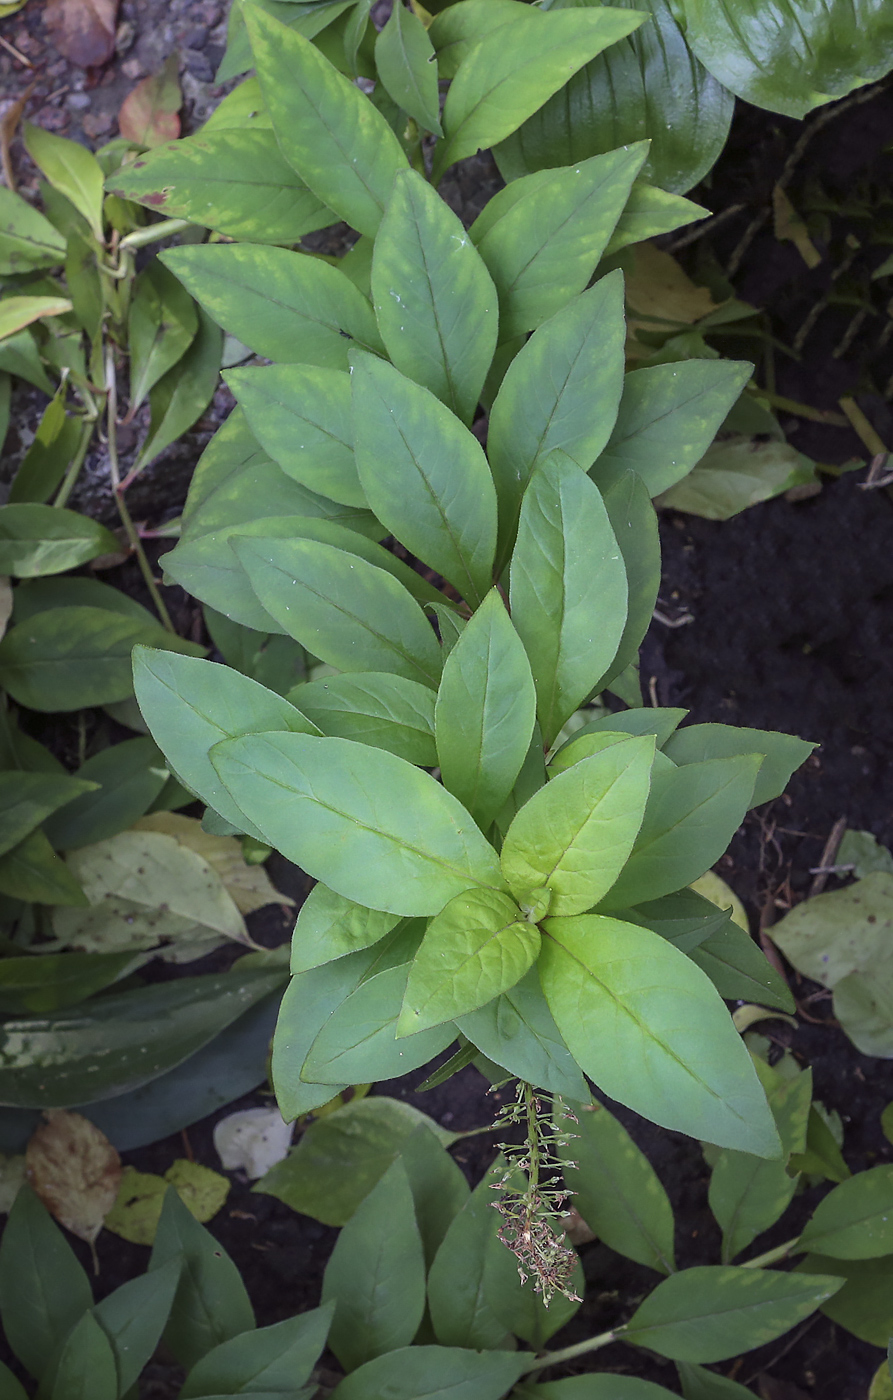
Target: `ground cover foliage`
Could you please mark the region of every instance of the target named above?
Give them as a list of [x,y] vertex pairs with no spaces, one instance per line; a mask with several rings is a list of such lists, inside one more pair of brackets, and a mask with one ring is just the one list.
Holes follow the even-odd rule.
[[[751,365],[698,357],[711,324],[746,318],[750,307],[703,305],[700,326],[632,304],[628,343],[623,288],[662,256],[647,243],[703,212],[680,197],[716,159],[736,93],[796,116],[884,72],[891,62],[881,11],[859,17],[882,57],[842,32],[836,6],[808,18],[789,6],[769,47],[759,16],[678,6],[535,10],[506,0],[465,0],[436,14],[397,7],[377,38],[363,5],[235,4],[222,77],[256,67],[198,135],[151,152],[171,104],[161,79],[135,114],[136,139],[99,162],[40,131],[28,137],[51,185],[87,224],[62,227],[13,207],[24,296],[7,296],[9,373],[63,373],[13,503],[0,512],[8,572],[18,578],[0,678],[17,705],[40,711],[101,705],[134,719],[133,687],[150,734],[89,758],[72,778],[7,718],[10,813],[3,891],[21,955],[7,958],[9,1037],[34,1037],[9,1065],[9,1105],[83,1107],[99,1073],[112,1136],[146,1141],[133,1091],[158,1081],[157,1133],[219,1036],[218,1079],[263,1044],[286,972],[278,956],[253,950],[226,973],[103,995],[87,1013],[98,1050],[84,1054],[83,1022],[68,1045],[58,1012],[133,975],[162,942],[182,962],[228,940],[250,943],[241,914],[277,895],[247,864],[275,847],[319,882],[300,911],[273,1049],[272,1082],[287,1119],[318,1111],[358,1080],[387,1079],[454,1049],[431,1084],[474,1062],[492,1081],[519,1080],[519,1099],[501,1118],[524,1138],[471,1197],[433,1211],[430,1182],[450,1176],[442,1146],[423,1124],[347,1221],[323,1290],[335,1310],[250,1336],[251,1306],[219,1251],[169,1190],[149,1275],[95,1309],[66,1261],[73,1305],[46,1306],[33,1337],[9,1294],[0,1310],[11,1345],[46,1394],[129,1394],[160,1336],[190,1371],[182,1394],[302,1392],[325,1340],[348,1373],[338,1395],[508,1394],[657,1396],[661,1386],[617,1376],[535,1384],[539,1372],[624,1337],[676,1361],[687,1397],[751,1393],[703,1368],[779,1335],[818,1307],[876,1344],[890,1331],[883,1308],[866,1324],[876,1264],[889,1254],[887,1167],[850,1178],[806,1074],[773,1070],[742,1040],[721,999],[793,1010],[788,988],[739,924],[689,887],[718,860],[748,809],[776,797],[812,746],[792,736],[684,722],[684,711],[642,707],[636,660],[661,581],[653,496],[670,504],[731,417]],[[220,363],[222,330],[237,358],[271,359],[226,374],[239,406],[200,462],[166,573],[199,600],[224,668],[174,634],[116,479],[122,522],[160,616],[109,637],[125,609],[101,583],[52,577],[120,547],[119,538],[63,508],[103,406],[113,467],[119,348],[130,351],[130,412],[152,396],[152,424],[136,470],[203,411]],[[652,1169],[607,1108],[591,1102],[585,1075],[612,1099],[707,1144],[722,1262],[676,1273],[669,1203]],[[626,1324],[548,1359],[537,1352],[576,1308],[579,1267],[563,1239],[561,1165],[602,1239],[668,1276]],[[467,231],[433,188],[452,163],[491,145],[508,183]],[[839,1183],[796,1239],[745,1266],[731,1262],[788,1207],[800,1175]],[[29,1192],[21,1192],[7,1234],[32,1252],[35,1297],[46,1289],[42,1258],[69,1259]],[[701,513],[725,515],[812,475],[792,453],[754,494],[700,492]],[[674,132],[658,65],[690,71],[699,142]],[[296,240],[341,218],[361,236],[343,261],[295,250]],[[483,1320],[465,1315],[468,1252],[480,1259]],[[186,237],[136,274],[129,251],[176,233]],[[791,36],[806,24],[811,61],[792,83]],[[160,1015],[180,1025],[146,1062],[147,1027]],[[176,870],[177,903],[158,903],[151,872]],[[169,813],[196,797],[206,805],[202,826]],[[65,255],[66,286],[34,282]],[[140,1315],[139,1363],[120,1339]],[[794,1274],[764,1266],[809,1251]],[[80,424],[65,414],[69,381],[78,392]],[[139,202],[177,221],[143,225]],[[350,78],[377,78],[371,101]],[[606,713],[605,692],[632,708]],[[287,1161],[275,1190],[288,1200]]]

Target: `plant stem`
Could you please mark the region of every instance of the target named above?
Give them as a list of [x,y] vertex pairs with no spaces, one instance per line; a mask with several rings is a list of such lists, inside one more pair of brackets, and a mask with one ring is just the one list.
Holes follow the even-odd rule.
[[161,596],[137,530],[125,502],[120,478],[117,447],[117,382],[113,347],[107,344],[106,351],[107,420],[107,430],[110,474],[118,511],[130,544],[137,558],[142,575],[164,628],[175,635],[177,635],[165,604]]
[[580,1356],[599,1350],[622,1336],[626,1329],[622,1326],[554,1352],[541,1354],[525,1366],[524,1375],[575,1359]]
[[180,233],[193,226],[188,219],[171,219],[136,230],[122,239],[119,245],[119,250],[128,250],[140,248]]
[[785,1243],[776,1247],[753,1259],[744,1262],[740,1267],[749,1268],[762,1268],[785,1258],[791,1253],[796,1251],[801,1237],[797,1236]]
[[84,462],[92,437],[94,425],[94,420],[85,420],[82,425],[80,438],[76,452],[68,469],[53,503],[54,507],[64,507],[71,493]]

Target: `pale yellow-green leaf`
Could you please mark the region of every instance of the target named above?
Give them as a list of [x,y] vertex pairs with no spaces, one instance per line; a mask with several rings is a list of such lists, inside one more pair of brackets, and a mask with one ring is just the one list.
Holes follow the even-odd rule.
[[869,1389],[868,1400],[893,1400],[893,1380],[889,1363],[885,1360],[874,1375]]
[[709,871],[691,884],[690,888],[720,908],[732,910],[731,920],[746,932],[750,932],[748,918],[742,902],[726,882],[713,871]]
[[175,812],[156,812],[142,817],[134,825],[133,830],[155,831],[175,838],[179,844],[197,853],[217,872],[240,912],[245,915],[273,903],[292,905],[292,899],[274,888],[262,865],[246,864],[241,843],[233,837],[216,836],[204,831],[200,821]]
[[178,1158],[163,1176],[139,1172],[130,1166],[124,1168],[116,1201],[105,1221],[106,1229],[133,1243],[151,1245],[154,1241],[166,1190],[172,1186],[196,1219],[203,1223],[213,1218],[225,1202],[230,1184],[227,1179],[200,1164]]
[[49,317],[61,315],[73,309],[73,303],[64,297],[34,296],[9,296],[0,300],[0,340],[11,336],[42,317]]

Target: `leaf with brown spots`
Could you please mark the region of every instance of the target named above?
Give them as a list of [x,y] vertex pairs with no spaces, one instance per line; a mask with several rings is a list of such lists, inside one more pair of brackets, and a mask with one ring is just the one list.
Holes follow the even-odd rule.
[[92,1247],[117,1196],[122,1170],[118,1153],[98,1128],[78,1113],[52,1109],[46,1114],[47,1122],[33,1133],[26,1150],[27,1177],[32,1187],[48,1210],[63,1226]]
[[119,115],[119,129],[124,138],[142,147],[153,148],[175,139],[180,135],[181,124],[178,113],[182,103],[182,95],[179,83],[177,55],[172,54],[166,60],[161,73],[147,77],[137,84],[122,104]]
[[106,63],[114,53],[118,0],[46,0],[45,23],[53,43],[60,53],[81,68],[97,67]]

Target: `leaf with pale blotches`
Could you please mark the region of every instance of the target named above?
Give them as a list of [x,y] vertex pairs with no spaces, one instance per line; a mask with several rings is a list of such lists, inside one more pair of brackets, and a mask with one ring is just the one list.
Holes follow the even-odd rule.
[[119,129],[124,138],[142,147],[153,148],[179,137],[181,127],[178,113],[182,103],[182,95],[179,83],[177,55],[173,54],[168,57],[160,73],[146,78],[137,84],[124,101],[119,113]]
[[118,0],[47,0],[45,11],[45,24],[54,45],[63,56],[82,68],[98,67],[106,63],[114,54]]
[[80,1114],[61,1110],[51,1110],[46,1115],[48,1121],[34,1132],[26,1149],[27,1178],[35,1192],[52,1215],[70,1232],[92,1245],[116,1199],[122,1170],[118,1153],[100,1130]]

